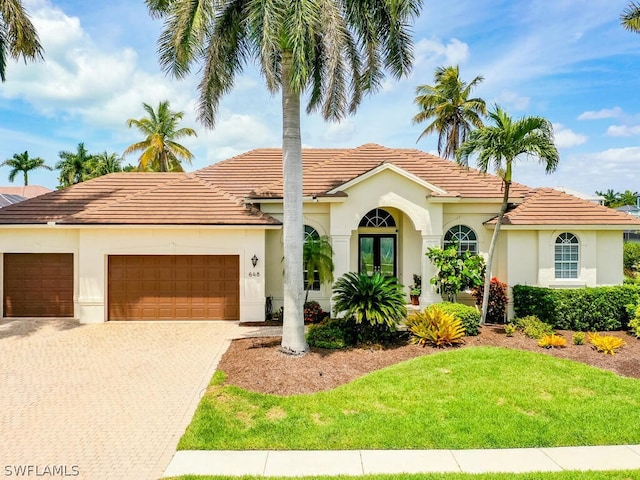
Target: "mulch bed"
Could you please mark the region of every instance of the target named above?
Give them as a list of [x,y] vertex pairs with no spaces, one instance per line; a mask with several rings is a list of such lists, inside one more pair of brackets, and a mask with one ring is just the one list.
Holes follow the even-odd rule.
[[[442,351],[443,349],[410,345],[406,340],[388,348],[358,348],[342,350],[332,350],[312,348],[306,355],[298,357],[289,356],[280,351],[280,337],[235,339],[222,358],[218,368],[227,375],[227,383],[253,391],[281,395],[289,395],[329,390],[372,371],[415,357]],[[611,371],[621,375],[640,379],[640,340],[623,332],[600,332],[624,338],[626,344],[614,355],[606,355],[596,351],[588,342],[580,346],[572,345],[572,331],[556,331],[567,340],[567,347],[547,349],[539,347],[537,341],[516,332],[513,337],[505,336],[503,325],[485,325],[477,337],[466,337],[464,346],[454,348],[470,348],[476,346],[492,346],[533,351],[580,362]]]

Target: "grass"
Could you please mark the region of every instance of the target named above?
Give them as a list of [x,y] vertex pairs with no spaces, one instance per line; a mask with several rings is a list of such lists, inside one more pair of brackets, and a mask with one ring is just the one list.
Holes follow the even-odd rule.
[[[354,480],[636,480],[640,479],[640,470],[632,470],[630,471],[616,471],[580,472],[574,471],[552,472],[541,472],[521,474],[505,473],[475,474],[452,473],[440,474],[400,474],[378,475],[366,475],[355,477],[344,476],[334,477],[323,476],[303,477],[297,477],[298,480],[345,480],[349,479]],[[188,475],[164,480],[291,480],[291,477],[264,477],[246,476],[240,477],[218,476],[192,476]]]
[[582,364],[537,353],[488,347],[447,351],[410,360],[373,373],[328,392],[282,397],[249,392],[236,387],[221,385],[223,374],[216,374],[177,448],[199,450],[216,449],[239,450],[278,449],[440,449],[546,447],[577,445],[639,444],[640,438],[640,382]]

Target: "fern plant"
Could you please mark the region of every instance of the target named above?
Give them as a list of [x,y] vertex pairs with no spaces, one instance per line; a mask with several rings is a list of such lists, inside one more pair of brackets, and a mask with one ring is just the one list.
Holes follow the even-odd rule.
[[605,354],[615,355],[613,354],[625,344],[624,340],[618,337],[610,335],[602,336],[597,333],[589,334],[589,340],[596,350]]
[[463,338],[465,334],[465,330],[462,322],[451,314],[447,313],[438,306],[430,306],[422,312],[411,315],[406,322],[407,328],[412,334],[412,343],[425,346],[424,345],[429,344],[438,347],[463,343]]
[[553,334],[549,335],[546,335],[539,339],[538,344],[540,347],[547,348],[562,348],[566,347],[567,343],[566,339],[560,336]]

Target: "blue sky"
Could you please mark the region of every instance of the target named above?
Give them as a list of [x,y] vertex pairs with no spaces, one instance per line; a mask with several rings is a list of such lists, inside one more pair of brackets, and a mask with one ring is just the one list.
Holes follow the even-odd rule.
[[[457,0],[425,0],[422,14],[414,26],[415,62],[411,76],[400,81],[388,80],[381,91],[365,99],[357,114],[338,124],[325,122],[317,115],[302,117],[302,144],[312,147],[352,147],[371,142],[391,147],[417,148],[436,154],[436,137],[426,137],[416,144],[422,126],[413,125],[415,86],[431,83],[436,66],[459,64],[463,79],[470,80],[478,74],[486,78],[475,92],[490,104],[498,103],[513,116],[541,115],[553,122],[561,158],[558,171],[548,177],[537,163],[525,162],[516,165],[515,180],[533,186],[563,186],[589,193],[599,190],[640,190],[640,35],[623,30],[618,19],[629,0]],[[180,81],[165,76],[157,65],[156,41],[162,24],[149,18],[142,0],[24,0],[45,49],[45,62],[36,64],[9,63],[6,83],[0,85],[0,160],[26,150],[54,165],[61,150],[74,151],[81,141],[91,153],[119,152],[140,138],[137,132],[126,127],[126,119],[143,117],[142,102],[157,106],[158,101],[169,100],[173,109],[185,112],[184,126],[196,128],[199,137],[182,141],[197,157],[190,169],[197,169],[256,147],[280,147],[281,121],[280,98],[270,96],[256,70],[250,69],[237,80],[235,90],[222,101],[217,127],[206,131],[196,120],[197,76]],[[57,185],[57,172],[33,171],[29,182],[53,188]],[[0,184],[7,184],[8,167],[1,167]]]

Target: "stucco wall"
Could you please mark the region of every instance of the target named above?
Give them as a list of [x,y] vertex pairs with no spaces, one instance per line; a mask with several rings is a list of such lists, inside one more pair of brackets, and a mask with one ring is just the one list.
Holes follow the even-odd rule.
[[[107,274],[107,258],[109,254],[173,254],[240,255],[240,314],[243,321],[264,321],[265,283],[265,250],[264,229],[192,228],[188,227],[172,228],[107,227],[74,228],[59,226],[39,228],[20,228],[2,229],[0,237],[0,251],[18,253],[68,252],[74,254],[74,292],[75,316],[83,323],[103,322],[107,319],[106,296]],[[252,265],[250,258],[255,255],[260,259],[255,269]]]

